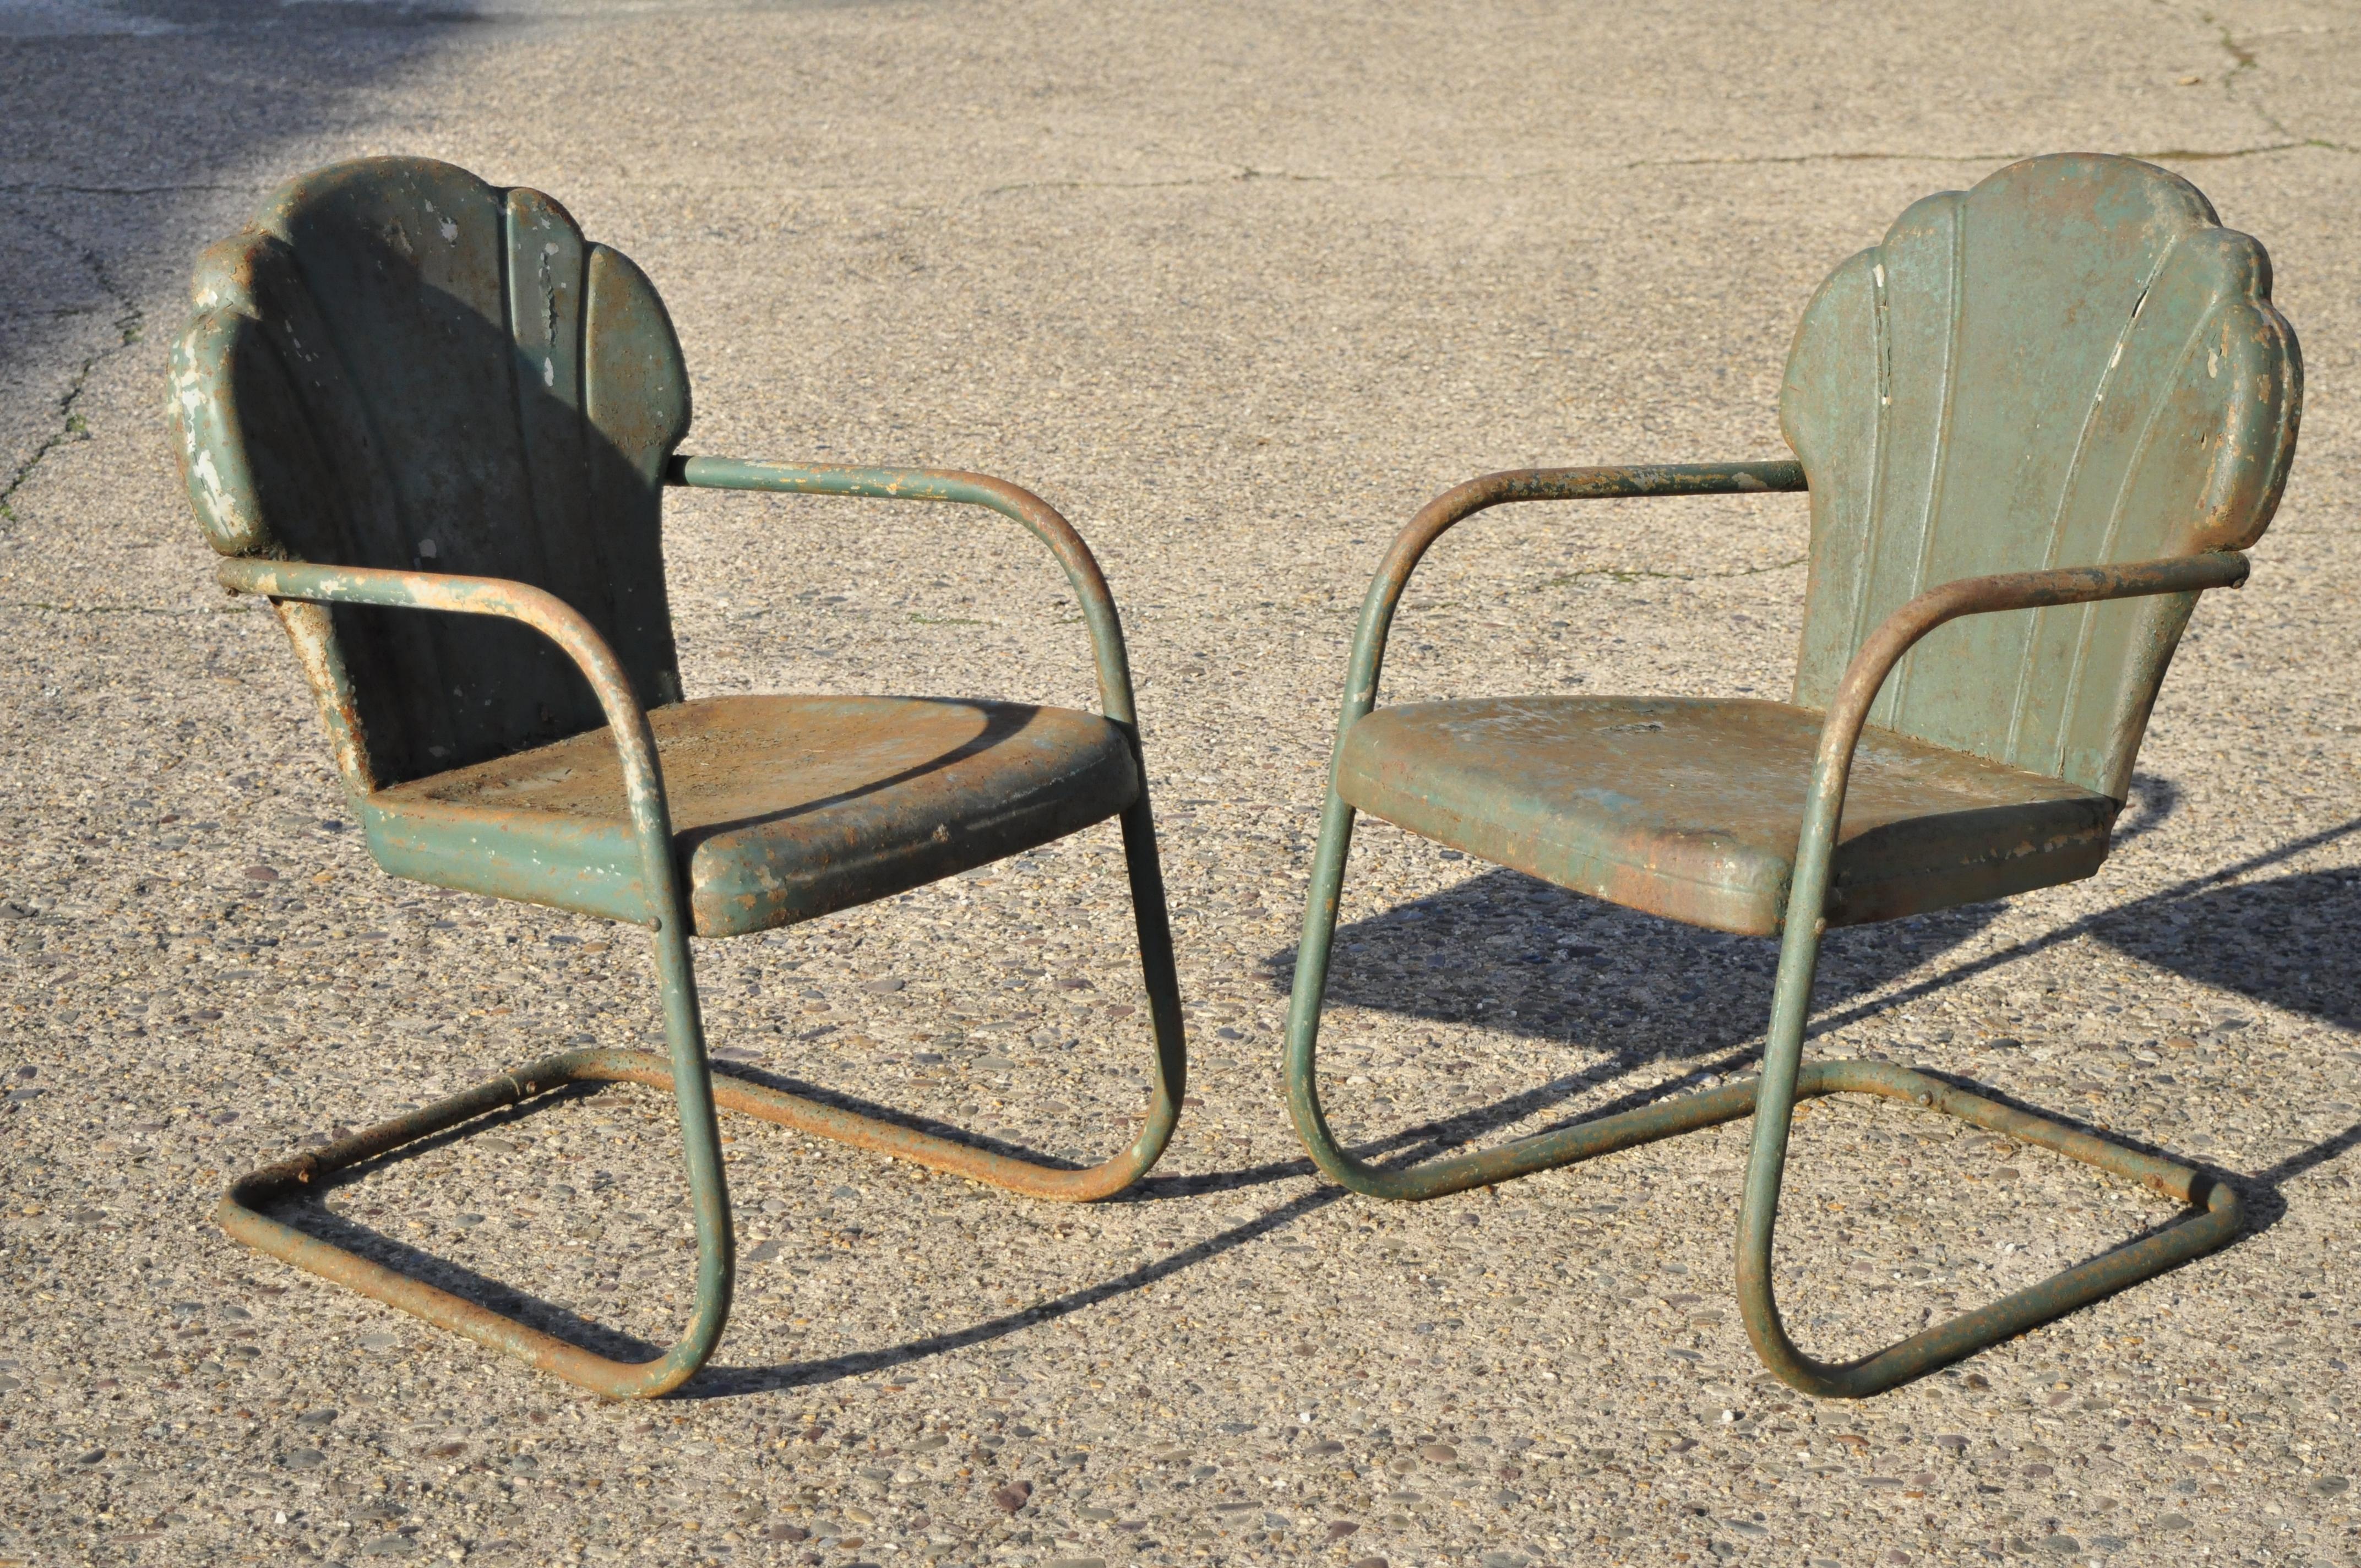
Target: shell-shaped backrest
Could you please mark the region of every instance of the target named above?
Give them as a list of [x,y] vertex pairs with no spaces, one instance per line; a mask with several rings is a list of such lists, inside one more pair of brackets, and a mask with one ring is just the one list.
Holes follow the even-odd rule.
[[[661,487],[665,462],[688,425],[688,379],[671,323],[649,280],[620,253],[587,242],[565,209],[539,192],[495,189],[467,171],[429,159],[382,158],[337,164],[293,181],[270,199],[246,230],[203,253],[192,284],[193,313],[173,353],[170,411],[191,499],[208,540],[223,554],[515,578],[553,592],[598,627],[648,706],[678,699],[677,663],[660,553]],[[408,610],[282,607],[352,786],[364,792],[576,733],[604,722],[590,688],[563,652],[530,629],[507,620]]]
[[[2301,391],[2294,336],[2269,302],[2269,262],[2253,238],[2221,227],[2206,198],[2180,177],[2127,158],[2073,154],[2031,159],[1910,206],[1878,247],[1849,259],[1823,285],[1804,316],[1785,370],[1781,422],[1810,480],[1813,537],[1795,700],[1825,707],[1855,650],[1885,616],[1927,587],[1982,574],[2169,557],[2252,544],[2271,519],[2292,456]],[[2123,799],[2150,707],[2194,596],[1968,617],[1928,635],[1891,675],[1871,721]]]

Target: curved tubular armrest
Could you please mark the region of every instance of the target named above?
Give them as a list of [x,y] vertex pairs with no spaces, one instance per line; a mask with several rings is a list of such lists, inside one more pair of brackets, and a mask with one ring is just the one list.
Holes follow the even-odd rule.
[[[1904,1347],[1842,1366],[1816,1363],[1794,1345],[1779,1318],[1772,1289],[1771,1253],[1806,1019],[1810,1003],[1833,848],[1859,738],[1881,688],[1905,653],[1937,627],[1964,616],[2238,587],[2247,579],[2250,563],[2237,552],[2223,552],[2142,563],[2036,571],[1956,580],[1921,594],[1888,616],[1855,652],[1825,718],[1810,781],[1791,883],[1738,1238],[1738,1279],[1742,1316],[1759,1354],[1786,1383],[1824,1397],[1861,1398],[1967,1352],[1967,1340],[1922,1335]],[[2011,1333],[2091,1298],[2070,1293],[2046,1295],[2034,1316],[2011,1318]]]
[[1428,549],[1446,531],[1471,515],[1498,505],[1521,501],[1591,499],[1804,490],[1808,486],[1800,462],[1779,461],[1701,465],[1648,465],[1501,471],[1462,483],[1428,502],[1395,539],[1367,592],[1356,634],[1338,737],[1374,706],[1390,624],[1411,576]]
[[2115,565],[2059,568],[1959,579],[1926,591],[1889,615],[1862,644],[1850,663],[1824,720],[1795,865],[1791,905],[1809,883],[1824,894],[1828,862],[1860,733],[1877,697],[1894,667],[1916,642],[1949,620],[1967,616],[2239,587],[2251,573],[2247,557],[2235,551]]
[[966,471],[794,465],[675,455],[666,472],[667,482],[683,487],[932,501],[984,506],[1019,522],[1049,547],[1065,571],[1089,628],[1105,717],[1127,728],[1136,725],[1131,681],[1117,610],[1101,570],[1085,542],[1060,512],[1031,492],[1005,480]]
[[648,924],[656,931],[680,907],[668,810],[655,746],[640,703],[617,659],[599,632],[573,608],[544,590],[513,580],[376,568],[341,567],[242,557],[220,561],[216,576],[228,590],[278,598],[495,616],[524,622],[553,641],[574,661],[595,691],[619,750],[631,818],[641,849],[650,904]]

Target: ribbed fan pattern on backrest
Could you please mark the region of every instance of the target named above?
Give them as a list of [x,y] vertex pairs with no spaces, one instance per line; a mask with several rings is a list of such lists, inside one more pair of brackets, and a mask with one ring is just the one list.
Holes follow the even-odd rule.
[[[675,336],[652,285],[624,257],[586,241],[563,208],[533,190],[497,190],[462,170],[422,159],[370,159],[326,168],[282,188],[245,231],[206,252],[192,284],[194,312],[174,352],[171,409],[192,502],[215,549],[325,563],[517,578],[555,593],[599,627],[649,705],[678,699],[678,683],[660,540],[662,470],[688,423],[688,384]],[[505,753],[604,722],[588,685],[558,650],[524,627],[482,618],[288,606],[284,609],[356,788],[377,787]]]
[[[1906,210],[1880,246],[1842,264],[1819,291],[1800,324],[1782,390],[1782,424],[1811,482],[1813,542],[1795,700],[1823,707],[1866,634],[1918,591],[1960,577],[2013,570],[2134,561],[2250,545],[2268,526],[2292,458],[2301,378],[2294,336],[2270,303],[2268,259],[2252,238],[2221,227],[2204,196],[2176,175],[2130,159],[2078,155],[2035,159],[2001,170],[1968,192],[1934,194]],[[1916,647],[1888,682],[1872,722],[2123,798],[2148,711],[2194,599],[2188,597],[1974,617],[1941,628]]]

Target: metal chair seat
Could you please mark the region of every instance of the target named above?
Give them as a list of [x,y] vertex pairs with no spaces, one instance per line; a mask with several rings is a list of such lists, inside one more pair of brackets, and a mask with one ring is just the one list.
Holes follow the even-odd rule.
[[[1337,791],[1347,804],[1411,831],[1570,889],[1699,926],[1763,937],[1781,929],[1824,713],[1794,704],[1745,699],[1531,696],[1382,707],[1352,727],[1338,755]],[[2106,856],[2116,802],[2059,780],[1872,727],[1861,734],[1839,827],[1826,916],[1830,926],[1882,920],[2048,886],[2094,874]]]
[[[1003,859],[1119,814],[1140,795],[1139,775],[1122,731],[1101,717],[1076,710],[990,702],[888,696],[749,696],[685,701],[650,711],[695,933],[708,938],[749,934],[858,905]],[[364,824],[376,859],[398,875],[618,918],[633,918],[647,904],[617,746],[605,729],[382,790],[363,803]]]

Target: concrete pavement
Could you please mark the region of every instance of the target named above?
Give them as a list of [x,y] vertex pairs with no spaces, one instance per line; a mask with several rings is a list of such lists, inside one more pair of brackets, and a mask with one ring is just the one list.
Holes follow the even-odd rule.
[[[2361,853],[2351,787],[2361,748],[2349,501],[2360,475],[2361,22],[2335,5],[1435,6],[124,3],[5,0],[0,22],[0,828],[10,852],[0,903],[0,1563],[2361,1563],[2353,1152],[2361,1136]],[[1165,1164],[1126,1201],[1057,1211],[754,1125],[727,1126],[746,1267],[722,1354],[680,1398],[609,1407],[236,1248],[207,1217],[227,1175],[577,1038],[648,1038],[653,990],[631,931],[388,882],[357,843],[293,662],[266,614],[219,596],[173,473],[158,407],[191,258],[291,172],[381,150],[431,154],[555,195],[664,291],[696,378],[697,453],[973,466],[1038,488],[1091,539],[1126,614],[1177,922],[1196,1101]],[[2246,589],[2206,602],[2159,703],[2120,850],[2091,883],[1832,939],[1815,1049],[1924,1061],[2209,1163],[2244,1180],[2254,1230],[2228,1251],[1871,1404],[1812,1407],[1763,1378],[1728,1299],[1743,1127],[1411,1210],[1350,1200],[1311,1176],[1278,1099],[1277,1028],[1352,613],[1385,539],[1442,487],[1513,463],[1773,457],[1785,345],[1815,283],[1914,199],[2037,151],[2133,151],[2182,170],[2269,249],[2309,373],[2296,475]],[[1362,837],[1327,1036],[1341,1124],[1408,1152],[1430,1122],[1487,1139],[1742,1066],[1768,1005],[1768,950],[1605,909],[1370,825]],[[1146,1053],[1113,829],[851,916],[700,952],[715,1045],[752,1065],[1063,1155],[1126,1138]],[[1047,556],[993,520],[834,502],[688,497],[671,510],[671,577],[690,690],[939,691],[1087,704],[1087,652]],[[1803,505],[1775,498],[1493,512],[1436,553],[1398,632],[1393,696],[1553,689],[1785,695],[1802,595]],[[2166,1212],[2090,1172],[1888,1112],[1824,1102],[1801,1122],[1780,1288],[1809,1348],[1866,1348],[2130,1236]],[[382,1170],[336,1204],[433,1273],[617,1347],[669,1342],[687,1281],[668,1106],[613,1090]]]

